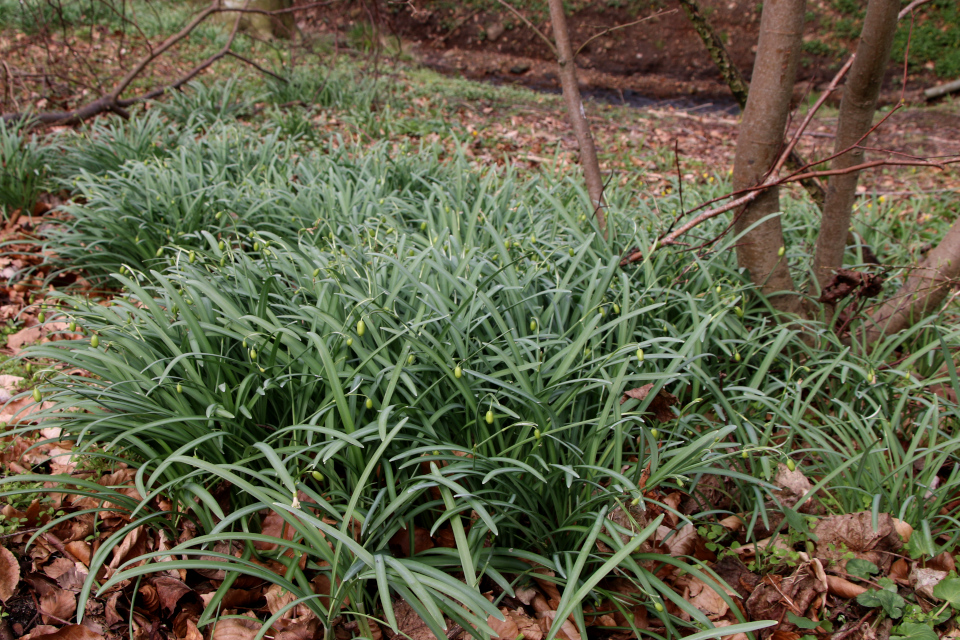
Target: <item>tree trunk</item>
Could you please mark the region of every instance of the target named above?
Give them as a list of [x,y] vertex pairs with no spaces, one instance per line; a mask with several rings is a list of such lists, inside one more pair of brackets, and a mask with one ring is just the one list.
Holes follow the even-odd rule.
[[[742,119],[734,163],[733,186],[736,191],[760,184],[773,165],[782,147],[800,49],[805,10],[805,0],[766,0],[763,8],[757,54],[749,95]],[[781,311],[798,312],[800,307],[786,260],[781,249],[784,245],[780,217],[773,217],[757,225],[758,221],[779,211],[779,190],[772,186],[747,206],[736,218],[735,230],[740,233],[753,226],[752,230],[742,238],[737,248],[738,264],[749,271],[752,282],[771,298],[772,306]]]
[[[835,154],[860,143],[871,128],[886,66],[890,56],[894,36],[897,26],[900,0],[869,0],[859,45],[842,97],[836,139]],[[859,174],[855,172],[833,176],[829,179],[813,265],[815,283],[811,283],[811,294],[816,295],[830,280],[835,270],[842,266]],[[831,164],[831,169],[845,169],[863,162],[864,152],[860,149],[854,149],[835,158]]]
[[603,197],[603,181],[592,136],[586,116],[579,89],[573,52],[568,33],[566,19],[563,8],[563,0],[548,0],[554,37],[556,45],[560,79],[567,112],[579,146],[581,163],[589,196],[594,209],[598,226],[607,238],[606,220]]
[[[722,40],[703,15],[696,0],[678,0],[701,39],[709,54],[740,108],[745,109],[749,88],[741,73],[726,48]],[[825,189],[817,178],[805,178],[800,182],[818,209],[822,212],[825,198]],[[848,246],[861,246],[864,261],[875,264],[880,262],[870,247],[862,243],[862,239],[858,237],[851,231],[847,235],[846,242]],[[807,165],[806,161],[794,148],[790,153],[784,166],[791,172]]]
[[[287,12],[272,15],[250,13],[244,16],[241,22],[241,29],[263,40],[271,40],[275,38],[294,39],[299,33],[293,12]],[[293,0],[223,0],[223,6],[227,8],[241,9],[245,8],[268,12],[282,11],[293,7]],[[232,20],[231,14],[227,14],[227,20]]]
[[937,312],[960,275],[960,217],[958,217],[942,240],[910,274],[897,294],[883,303],[878,310],[873,313],[869,325],[863,332],[867,344],[871,345],[884,336],[906,329],[929,314]]

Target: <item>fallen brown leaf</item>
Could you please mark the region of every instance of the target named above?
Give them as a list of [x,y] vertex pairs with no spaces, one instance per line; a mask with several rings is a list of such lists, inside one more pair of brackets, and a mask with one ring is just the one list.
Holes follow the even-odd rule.
[[837,576],[827,575],[828,592],[832,595],[840,598],[849,599],[854,598],[868,590],[864,587]]
[[168,575],[158,575],[149,579],[150,582],[156,589],[160,605],[167,615],[172,615],[180,599],[186,595],[192,592],[191,588],[181,581]]
[[218,621],[211,636],[211,640],[253,640],[262,627],[262,623],[256,619],[250,618],[246,619],[242,618],[226,618]]
[[428,626],[404,600],[400,599],[393,602],[393,607],[397,623],[397,627],[400,632],[392,637],[396,640],[403,638],[407,638],[410,640],[436,640],[436,637]]
[[15,355],[24,345],[38,342],[41,338],[42,330],[41,326],[37,325],[22,329],[8,336],[7,341],[7,347],[12,350]]
[[[94,632],[85,626],[77,624],[70,624],[52,632],[53,633],[30,634],[29,640],[103,640],[102,636]],[[48,629],[51,627],[43,627],[43,629]]]
[[147,550],[148,535],[146,526],[142,525],[127,533],[120,545],[114,550],[112,559],[108,566],[112,570],[116,570],[120,565],[128,560],[135,558],[144,554]]
[[76,595],[72,592],[62,589],[58,589],[50,593],[40,597],[40,610],[44,623],[49,624],[62,623],[70,618],[76,611],[77,606]]
[[892,565],[888,575],[893,580],[901,582],[906,582],[908,579],[910,570],[909,565],[904,558],[898,558]]
[[414,526],[413,531],[413,548],[411,554],[411,531],[408,529],[401,529],[396,532],[389,542],[390,545],[397,546],[405,557],[420,553],[427,550],[432,549],[435,545],[429,534],[429,530],[420,526]]
[[186,627],[186,631],[183,636],[178,639],[180,640],[203,640],[203,636],[193,620],[186,620],[184,623]]
[[[775,574],[769,574],[764,577],[745,603],[746,610],[754,620],[766,619],[779,620],[785,619],[787,610],[799,616],[805,616],[811,605],[820,600],[819,596],[827,591],[827,586],[818,574],[817,568],[808,563],[800,566],[788,577],[784,578]],[[761,637],[769,638],[772,632],[769,628],[759,631]]]
[[[315,616],[311,615],[298,619],[278,633],[274,636],[274,640],[312,640],[317,637],[319,625],[319,621]],[[378,640],[379,628],[375,623],[372,625],[374,637],[372,640]]]
[[952,555],[948,552],[945,551],[925,562],[927,568],[946,572],[948,573],[956,569],[955,561]]
[[799,640],[802,636],[798,633],[793,631],[782,629],[777,629],[770,635],[770,640]]
[[15,592],[20,580],[20,569],[19,564],[11,551],[4,547],[0,547],[0,601],[6,602]]
[[928,568],[915,567],[910,574],[909,578],[911,585],[917,593],[931,599],[934,598],[933,591],[934,587],[942,581],[949,574],[946,572]]
[[901,549],[902,544],[894,526],[893,519],[889,514],[880,513],[877,520],[878,528],[875,532],[872,524],[873,516],[869,511],[850,514],[826,517],[819,521],[814,530],[817,539],[816,554],[819,558],[836,562],[842,569],[851,551],[858,558],[866,559],[879,567],[884,575],[890,569],[895,553]]
[[[657,420],[661,422],[666,422],[671,420],[675,417],[670,408],[679,402],[678,398],[661,388],[648,406],[648,410],[653,413]],[[641,387],[632,389],[625,391],[620,403],[623,404],[629,399],[635,399],[641,402],[647,398],[655,383],[650,383]]]
[[519,628],[515,621],[509,614],[509,610],[504,608],[500,610],[504,616],[504,620],[498,620],[494,615],[488,616],[487,623],[496,634],[496,637],[506,640],[515,640],[520,634]]

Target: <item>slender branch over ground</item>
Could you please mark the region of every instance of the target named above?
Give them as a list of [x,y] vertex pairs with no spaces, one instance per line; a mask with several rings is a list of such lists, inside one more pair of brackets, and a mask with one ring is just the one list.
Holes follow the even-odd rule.
[[569,37],[562,0],[548,0],[549,4],[564,100],[570,121],[578,142],[580,157],[588,192],[595,214],[598,226],[606,238],[607,233],[603,194],[603,182],[594,142],[586,116],[579,88],[573,52]]

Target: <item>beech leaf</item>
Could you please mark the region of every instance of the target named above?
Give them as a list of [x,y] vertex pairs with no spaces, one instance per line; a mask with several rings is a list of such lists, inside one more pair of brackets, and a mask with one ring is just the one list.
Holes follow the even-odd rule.
[[15,592],[20,580],[20,567],[13,554],[5,547],[0,547],[0,601],[6,602]]

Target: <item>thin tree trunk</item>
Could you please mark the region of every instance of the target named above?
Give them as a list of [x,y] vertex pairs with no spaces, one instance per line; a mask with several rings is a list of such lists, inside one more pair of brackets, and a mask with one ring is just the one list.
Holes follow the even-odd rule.
[[[741,110],[745,109],[749,91],[749,87],[720,37],[702,14],[696,0],[679,0],[680,4],[704,45]],[[819,181],[813,178],[800,181],[818,208],[822,209],[825,192]],[[808,163],[793,149],[785,165],[788,170],[795,170]]]
[[907,328],[928,315],[937,312],[960,275],[960,217],[958,217],[942,240],[910,274],[897,294],[886,301],[872,315],[869,326],[865,328],[863,332],[866,343],[871,345],[884,336],[892,334]]
[[[900,8],[900,0],[869,0],[863,28],[855,59],[846,83],[841,103],[836,139],[835,153],[858,144],[871,128],[886,66],[890,56]],[[811,283],[811,294],[816,295],[830,280],[834,272],[842,266],[859,173],[834,175],[829,180],[813,265],[815,283]],[[831,164],[831,169],[845,169],[863,162],[864,152],[860,149],[854,149],[835,158]]]
[[[744,109],[748,95],[749,87],[725,46],[722,40],[701,12],[696,0],[678,0],[703,43],[741,110]],[[800,183],[818,209],[822,212],[825,198],[825,189],[817,178],[804,178]],[[846,242],[848,246],[861,246],[864,261],[878,265],[879,261],[870,247],[862,243],[862,239],[858,237],[852,231],[847,234]],[[794,148],[789,155],[785,164],[786,169],[793,171],[807,165],[806,161]]]
[[[766,0],[763,8],[757,54],[749,95],[742,119],[734,163],[733,186],[736,191],[760,184],[773,165],[782,146],[799,56],[805,11],[805,0]],[[753,227],[741,240],[737,250],[739,265],[747,269],[754,284],[770,297],[774,307],[780,311],[798,312],[800,307],[786,259],[781,250],[784,244],[780,219],[778,215],[758,224],[760,220],[780,211],[778,187],[771,187],[752,202],[737,216],[735,227],[738,234]]]
[[548,0],[557,54],[562,89],[568,115],[579,145],[581,166],[583,170],[588,193],[595,211],[597,225],[607,238],[606,220],[603,197],[603,183],[594,142],[585,113],[579,89],[573,52],[568,33],[567,24],[563,8],[563,0]]

